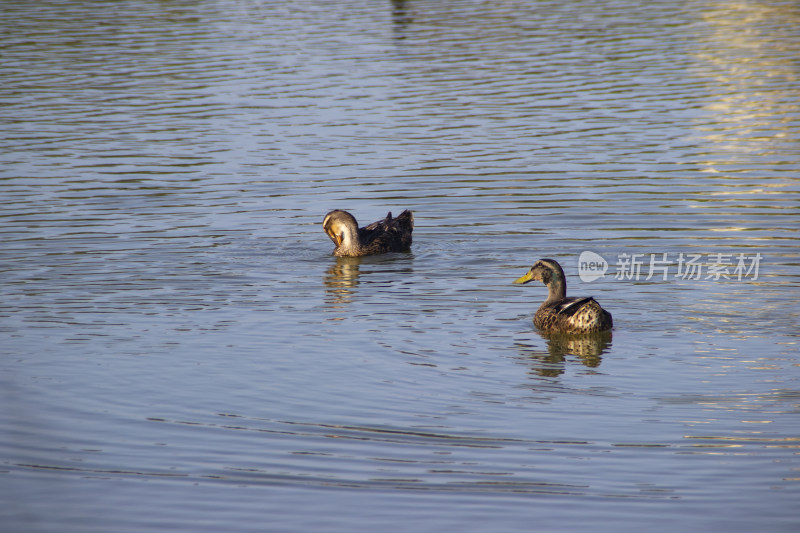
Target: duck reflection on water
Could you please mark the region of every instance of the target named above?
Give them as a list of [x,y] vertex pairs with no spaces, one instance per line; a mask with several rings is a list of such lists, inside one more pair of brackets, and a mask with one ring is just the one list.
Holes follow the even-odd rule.
[[[336,257],[334,262],[327,269],[323,280],[326,290],[325,302],[327,307],[334,309],[340,309],[353,303],[359,291],[359,286],[363,283],[368,285],[378,283],[383,287],[380,293],[370,292],[363,294],[368,299],[386,295],[388,290],[385,285],[392,285],[397,280],[411,275],[413,271],[408,261],[410,256],[406,254],[386,254],[381,256],[357,257]],[[400,287],[398,294],[406,294]]]
[[335,262],[327,269],[324,281],[326,288],[326,304],[335,308],[339,308],[349,304],[359,284],[360,268],[361,258],[355,257],[337,257]]
[[546,350],[529,344],[517,343],[517,349],[535,373],[547,377],[554,377],[564,373],[568,356],[576,356],[582,365],[591,368],[598,368],[602,361],[602,355],[608,351],[612,344],[612,331],[608,331],[582,334],[538,333],[547,343]]

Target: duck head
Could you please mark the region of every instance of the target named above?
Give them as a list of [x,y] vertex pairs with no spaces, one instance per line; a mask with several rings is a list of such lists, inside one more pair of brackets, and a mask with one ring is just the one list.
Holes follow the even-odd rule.
[[356,219],[348,212],[341,210],[334,210],[327,214],[323,221],[323,228],[326,233],[338,248],[343,247],[347,249],[356,247],[358,243],[358,227]]
[[566,297],[566,282],[563,270],[557,261],[545,258],[539,260],[532,266],[528,272],[513,282],[515,284],[525,284],[534,281],[541,281],[548,287],[549,293],[548,301],[552,301]]

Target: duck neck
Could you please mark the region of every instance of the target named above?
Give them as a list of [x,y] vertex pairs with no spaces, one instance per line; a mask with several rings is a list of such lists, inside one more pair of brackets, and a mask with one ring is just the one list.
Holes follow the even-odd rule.
[[562,300],[566,297],[566,281],[562,273],[554,271],[551,274],[551,278],[547,284],[548,292],[548,297],[544,304],[553,303]]
[[342,228],[342,242],[340,245],[338,252],[350,255],[354,254],[360,251],[361,247],[361,243],[358,234],[358,227],[347,225]]

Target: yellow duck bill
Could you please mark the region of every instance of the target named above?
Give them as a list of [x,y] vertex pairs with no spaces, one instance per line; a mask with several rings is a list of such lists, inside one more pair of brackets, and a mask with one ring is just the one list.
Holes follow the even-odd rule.
[[524,284],[529,282],[533,280],[533,276],[530,270],[527,273],[512,282],[515,284]]

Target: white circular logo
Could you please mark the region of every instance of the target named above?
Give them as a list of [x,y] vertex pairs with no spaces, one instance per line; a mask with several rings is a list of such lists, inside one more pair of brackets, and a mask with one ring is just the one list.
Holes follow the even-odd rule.
[[578,266],[578,270],[581,281],[586,282],[591,282],[604,277],[605,273],[608,269],[608,262],[600,255],[591,251],[584,251],[579,255]]

